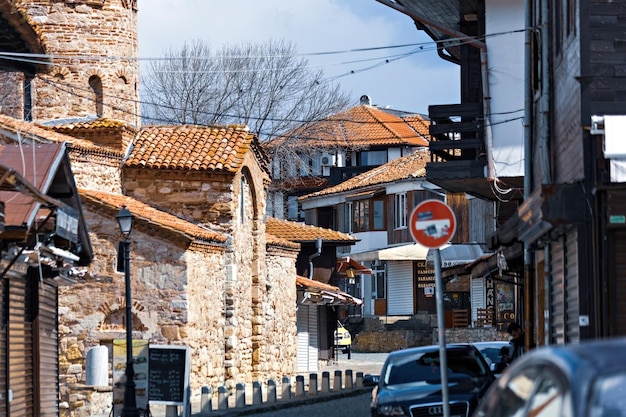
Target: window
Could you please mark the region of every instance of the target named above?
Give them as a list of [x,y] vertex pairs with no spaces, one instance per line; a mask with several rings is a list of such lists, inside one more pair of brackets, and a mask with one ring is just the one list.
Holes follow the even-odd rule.
[[387,157],[387,150],[380,150],[378,151],[365,151],[360,153],[360,166],[376,166],[384,164],[388,162]]
[[288,196],[287,201],[287,218],[288,220],[297,221],[299,220],[299,206],[297,198],[297,196]]
[[369,200],[365,199],[352,202],[352,232],[364,232],[374,230],[386,230],[385,215],[385,199],[379,199]]
[[385,290],[386,287],[385,282],[385,270],[384,265],[374,265],[372,268],[372,273],[371,277],[372,281],[372,299],[383,299],[386,297]]
[[353,207],[352,202],[347,202],[343,207],[343,214],[342,223],[340,231],[347,233],[353,233],[353,220],[352,211]]
[[384,200],[373,200],[373,207],[372,230],[384,230],[385,226],[384,219],[385,221],[384,210]]
[[103,108],[104,104],[103,103],[103,87],[101,79],[97,76],[94,75],[89,78],[89,84],[92,90],[93,94],[93,100],[95,104],[95,108],[97,117],[102,117],[104,109]]
[[353,207],[353,232],[363,232],[369,230],[369,224],[370,204],[369,200],[360,200],[352,203]]
[[394,206],[394,228],[398,229],[407,228],[407,206],[406,193],[400,193],[395,195]]

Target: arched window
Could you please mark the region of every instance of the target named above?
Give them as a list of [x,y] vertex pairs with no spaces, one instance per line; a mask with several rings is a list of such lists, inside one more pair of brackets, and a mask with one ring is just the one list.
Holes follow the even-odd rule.
[[102,81],[98,76],[94,75],[89,78],[89,84],[92,89],[94,93],[92,97],[95,103],[96,109],[96,113],[97,117],[103,117],[103,92]]

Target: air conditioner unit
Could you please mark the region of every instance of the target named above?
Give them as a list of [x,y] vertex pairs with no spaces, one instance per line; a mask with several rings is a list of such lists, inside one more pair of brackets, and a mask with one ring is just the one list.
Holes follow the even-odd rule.
[[336,161],[336,159],[335,155],[327,153],[323,153],[320,160],[321,164],[321,166],[334,166]]

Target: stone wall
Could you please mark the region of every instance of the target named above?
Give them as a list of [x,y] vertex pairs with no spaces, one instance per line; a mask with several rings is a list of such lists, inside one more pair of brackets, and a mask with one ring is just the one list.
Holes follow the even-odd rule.
[[[439,340],[436,314],[424,314],[407,317],[375,317],[365,318],[363,327],[354,338],[354,350],[360,352],[377,352],[384,353],[406,348],[426,345],[437,344]],[[508,341],[511,337],[505,332],[498,331],[495,327],[467,327],[461,328],[445,329],[446,343],[468,343],[482,341],[493,341],[497,340]]]
[[[101,116],[125,121],[138,127],[140,122],[138,104],[138,60],[123,57],[136,57],[138,53],[137,18],[136,1],[123,0],[89,1],[24,0],[16,2],[24,5],[24,9],[36,32],[40,34],[47,54],[57,55],[49,73],[38,75],[33,81],[33,120],[52,120],[72,117]],[[94,91],[94,79],[101,83],[99,96]],[[116,57],[116,59],[94,59],[92,58]],[[102,109],[98,110],[99,100],[103,102]],[[74,55],[66,59],[58,56]]]
[[69,152],[72,170],[75,182],[78,188],[101,191],[112,193],[121,193],[121,155],[115,154],[108,154],[101,152],[88,151],[80,148],[70,147]]

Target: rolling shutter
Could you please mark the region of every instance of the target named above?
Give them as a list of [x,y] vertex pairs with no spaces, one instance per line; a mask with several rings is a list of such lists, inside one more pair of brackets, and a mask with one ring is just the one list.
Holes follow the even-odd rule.
[[4,394],[0,400],[0,417],[7,417],[8,413],[8,404],[6,396],[7,390],[7,370],[7,352],[8,346],[7,339],[8,317],[8,280],[6,279],[0,278],[0,294],[1,298],[0,311],[0,392]]
[[297,315],[297,364],[298,372],[306,372],[317,371],[318,355],[318,338],[317,334],[318,330],[318,317],[317,311],[318,307],[315,305],[304,305],[300,304],[298,308]]
[[40,299],[38,320],[34,321],[37,327],[35,333],[35,344],[39,349],[39,354],[36,359],[40,382],[37,386],[37,397],[35,403],[39,405],[39,416],[44,417],[55,417],[59,415],[58,404],[59,395],[58,390],[59,383],[58,356],[57,307],[57,299],[58,295],[57,288],[46,285],[43,288],[39,285],[39,295]]
[[476,323],[477,319],[477,309],[486,308],[485,297],[485,278],[471,278],[471,304],[472,318],[471,316],[472,323]]
[[413,261],[389,261],[387,265],[387,314],[392,315],[413,315],[413,298],[414,294],[413,281]]
[[33,383],[34,379],[33,372],[33,365],[32,324],[30,314],[30,304],[32,297],[23,277],[9,279],[8,312],[8,371],[9,379],[8,384],[14,398],[9,404],[9,417],[33,417],[33,404],[34,398]]

